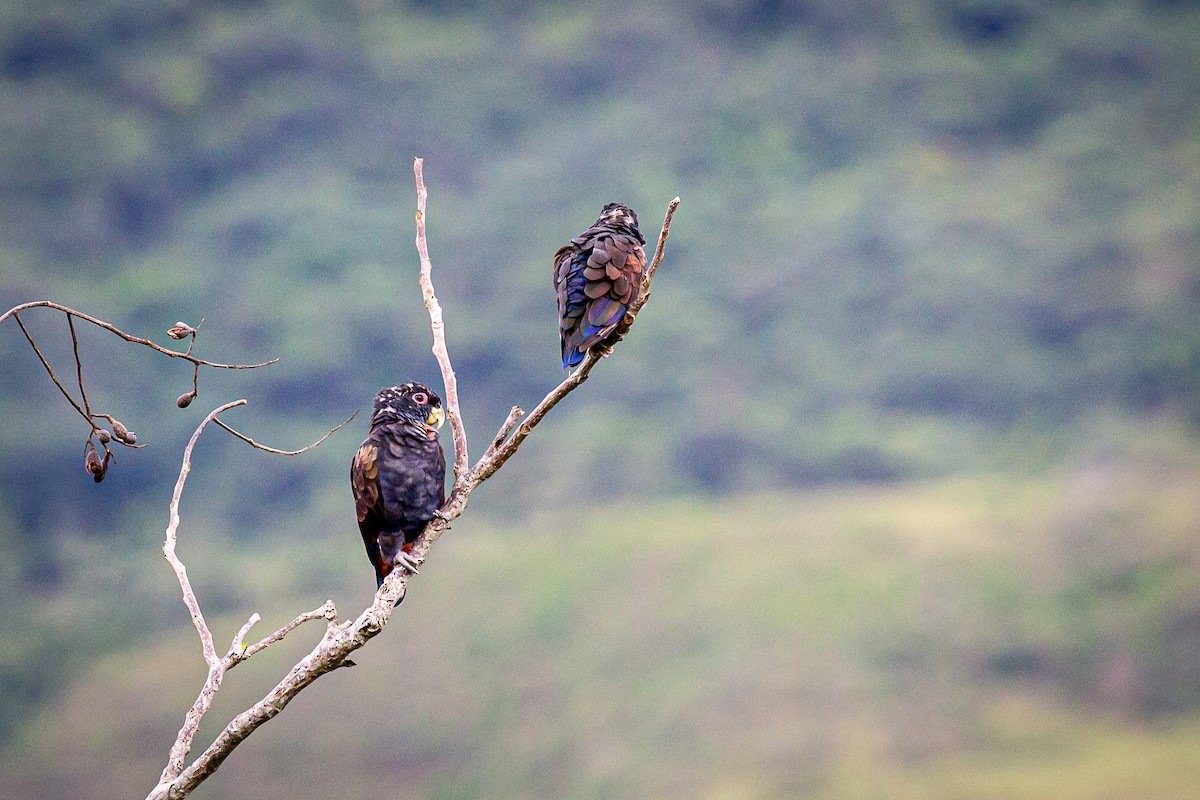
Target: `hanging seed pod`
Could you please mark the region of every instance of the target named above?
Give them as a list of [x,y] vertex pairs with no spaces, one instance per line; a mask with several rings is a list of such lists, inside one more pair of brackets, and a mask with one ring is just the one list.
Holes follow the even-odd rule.
[[182,409],[188,407],[196,396],[196,393],[190,391],[181,395],[177,399],[177,406]]
[[108,431],[100,428],[97,432],[97,437],[102,444],[108,444],[112,440],[112,436]]
[[85,470],[93,479],[95,483],[100,483],[104,479],[107,468],[107,455],[102,461],[95,448],[89,443],[85,459]]

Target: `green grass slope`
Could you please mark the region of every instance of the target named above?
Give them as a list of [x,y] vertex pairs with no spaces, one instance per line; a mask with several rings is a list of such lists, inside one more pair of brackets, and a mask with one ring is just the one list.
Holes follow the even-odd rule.
[[[196,796],[202,798],[392,797],[451,798],[947,798],[1191,798],[1200,782],[1200,711],[1195,702],[1200,615],[1199,468],[1185,460],[1125,466],[1098,459],[1036,478],[987,475],[883,488],[854,488],[541,513],[517,527],[468,516],[442,541],[388,630],[356,658],[359,666],[327,676],[251,739]],[[21,729],[0,756],[0,796],[128,798],[148,789],[203,676],[198,644],[179,608],[169,634],[147,636],[100,661]],[[253,609],[264,611],[263,632],[332,595],[347,615],[369,597],[371,575],[350,537],[321,537],[317,531],[338,530],[335,497],[295,536],[311,536],[302,549],[243,542],[231,553],[197,521],[184,545],[202,599],[208,597],[218,638],[226,640]],[[316,626],[232,673],[200,737],[265,690],[319,635]],[[154,590],[170,608],[170,587]]]

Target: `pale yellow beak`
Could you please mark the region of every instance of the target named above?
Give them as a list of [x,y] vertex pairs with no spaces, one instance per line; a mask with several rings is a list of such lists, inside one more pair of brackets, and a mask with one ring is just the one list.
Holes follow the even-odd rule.
[[440,429],[444,423],[445,417],[444,410],[440,407],[432,407],[427,419],[427,424],[436,428],[436,429]]

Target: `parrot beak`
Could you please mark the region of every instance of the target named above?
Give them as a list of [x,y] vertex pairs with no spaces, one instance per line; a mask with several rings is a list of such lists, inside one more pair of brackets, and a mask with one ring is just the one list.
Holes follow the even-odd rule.
[[427,424],[437,429],[440,429],[444,423],[445,417],[444,410],[440,407],[432,407],[427,419]]

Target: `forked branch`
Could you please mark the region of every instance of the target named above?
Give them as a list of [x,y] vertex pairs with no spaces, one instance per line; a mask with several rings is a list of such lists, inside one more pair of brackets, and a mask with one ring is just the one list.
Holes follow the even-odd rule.
[[[217,659],[210,635],[201,634],[206,661],[210,664],[210,675],[186,720],[160,781],[148,797],[154,800],[185,797],[215,771],[242,741],[286,706],[301,691],[322,675],[349,664],[349,656],[384,629],[413,573],[401,567],[391,571],[371,603],[354,621],[339,622],[332,602],[301,615],[274,634],[246,648],[243,641],[257,614],[238,632],[227,655]],[[434,542],[465,509],[470,492],[502,467],[549,411],[583,382],[602,356],[591,351],[578,368],[544,398],[526,418],[521,408],[514,406],[476,466],[470,467],[465,433],[458,400],[457,385],[446,344],[441,308],[434,291],[425,228],[427,194],[422,175],[422,159],[415,159],[414,172],[417,188],[416,242],[420,261],[419,283],[430,318],[434,351],[445,386],[445,401],[455,446],[455,481],[450,497],[414,544],[410,555],[417,564],[423,562]],[[195,761],[183,765],[195,731],[189,725],[206,711],[225,671],[280,638],[304,622],[324,616],[328,623],[322,640],[262,699],[232,719]],[[649,296],[651,281],[663,257],[671,220],[680,199],[676,197],[668,206],[657,248],[638,293],[618,331],[618,339],[626,333]],[[222,411],[245,402],[237,401],[213,412],[199,427],[185,451],[184,465],[172,504],[168,540],[173,552],[174,532],[178,526],[178,496],[187,473],[191,449],[205,424],[212,420],[244,440],[259,446],[215,418]],[[198,631],[203,621],[181,564],[176,570]]]
[[[129,334],[109,323],[66,306],[49,301],[35,301],[14,307],[0,315],[0,325],[10,317],[14,319],[48,375],[67,401],[85,421],[88,427],[84,445],[85,469],[98,484],[104,479],[110,460],[115,457],[108,443],[115,441],[127,447],[135,448],[145,446],[136,444],[137,436],[111,414],[93,411],[89,402],[83,374],[83,364],[74,319],[79,318],[110,332],[128,342],[142,345],[173,358],[181,358],[193,363],[193,389],[177,398],[177,405],[183,409],[197,396],[199,370],[201,366],[225,369],[253,369],[270,365],[277,360],[253,364],[228,364],[200,359],[192,355],[199,324],[195,328],[180,322],[167,331],[169,337],[176,339],[191,338],[186,353],[165,348],[149,340]],[[66,318],[71,339],[79,397],[78,402],[64,385],[21,318],[20,313],[33,308],[46,308],[63,313]],[[98,425],[96,419],[107,419],[112,432]],[[100,457],[93,438],[98,439],[105,456]]]
[[[253,625],[260,621],[260,616],[255,612],[234,637],[226,654],[218,658],[213,638],[187,574],[186,567],[177,554],[178,530],[180,523],[179,507],[186,481],[191,469],[191,456],[201,434],[209,423],[213,422],[259,449],[283,455],[299,454],[317,446],[346,423],[342,423],[313,444],[296,451],[284,451],[262,445],[232,430],[218,418],[221,413],[246,404],[245,399],[225,403],[208,414],[195,430],[185,448],[180,473],[173,491],[163,550],[177,577],[183,598],[199,637],[208,672],[200,693],[185,716],[184,722],[170,751],[159,785],[150,797],[171,797],[184,795],[171,793],[172,782],[184,772],[185,762],[201,720],[210,707],[227,671],[266,647],[278,641],[306,621],[323,618],[334,624],[338,616],[331,600],[321,607],[302,614],[272,634],[250,646],[245,645],[245,639]],[[167,794],[155,794],[161,787]]]

